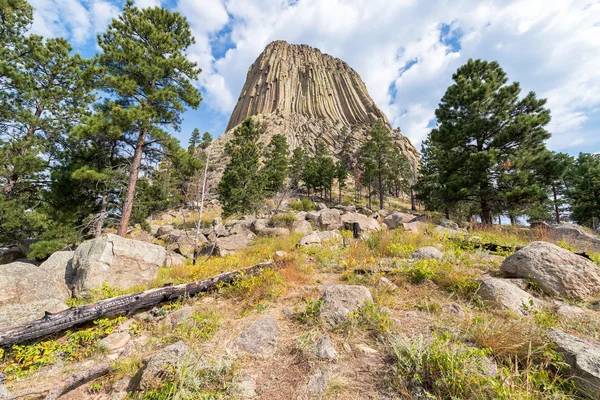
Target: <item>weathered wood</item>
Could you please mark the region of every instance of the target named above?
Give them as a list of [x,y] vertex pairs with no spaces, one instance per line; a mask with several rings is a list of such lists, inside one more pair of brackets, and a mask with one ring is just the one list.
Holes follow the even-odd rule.
[[223,273],[207,279],[190,283],[166,286],[104,300],[94,303],[72,308],[53,314],[47,312],[43,318],[24,324],[0,329],[0,347],[7,347],[12,345],[26,342],[68,329],[74,326],[97,319],[104,316],[110,316],[122,314],[131,314],[139,310],[158,304],[175,300],[183,296],[191,296],[201,292],[213,290],[221,283],[229,283],[240,276],[256,275],[266,268],[275,266],[272,262],[266,262],[238,270]]

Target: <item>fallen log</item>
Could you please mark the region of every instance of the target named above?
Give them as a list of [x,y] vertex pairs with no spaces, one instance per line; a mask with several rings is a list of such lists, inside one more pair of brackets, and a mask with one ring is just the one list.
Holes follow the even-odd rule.
[[66,330],[74,326],[97,319],[104,316],[112,316],[122,314],[132,314],[138,310],[146,309],[152,306],[165,302],[173,301],[183,296],[191,296],[201,292],[213,290],[221,283],[229,283],[237,278],[250,275],[258,275],[266,268],[272,267],[276,264],[269,262],[265,262],[241,269],[223,273],[207,279],[190,283],[166,286],[104,300],[94,303],[71,308],[57,313],[46,312],[45,316],[40,319],[24,324],[0,329],[0,348],[26,342]]

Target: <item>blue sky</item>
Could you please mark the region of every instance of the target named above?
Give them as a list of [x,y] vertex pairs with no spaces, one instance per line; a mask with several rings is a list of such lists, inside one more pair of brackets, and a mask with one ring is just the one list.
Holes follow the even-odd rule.
[[[600,0],[251,0],[135,0],[138,7],[161,6],[181,12],[190,22],[197,43],[189,51],[189,57],[198,63],[203,71],[197,83],[204,99],[199,109],[186,111],[182,131],[175,134],[185,145],[193,128],[208,131],[215,136],[222,134],[243,84],[249,66],[269,42],[278,40],[311,45],[344,60],[360,74],[377,105],[386,113],[392,124],[409,137],[418,148],[435,122],[434,111],[441,97],[451,82],[451,74],[471,57],[498,61],[512,80],[520,81],[523,92],[535,91],[539,97],[547,98],[553,121],[547,128],[553,135],[548,144],[550,149],[571,153],[600,151]],[[48,37],[65,36],[82,55],[89,56],[97,51],[95,38],[119,12],[125,0],[29,0],[36,9],[32,31]]]

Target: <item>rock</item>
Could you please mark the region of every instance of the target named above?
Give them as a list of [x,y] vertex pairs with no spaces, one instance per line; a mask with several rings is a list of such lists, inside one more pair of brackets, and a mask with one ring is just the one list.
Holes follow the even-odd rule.
[[321,245],[321,240],[317,232],[313,232],[309,234],[300,239],[299,244],[301,246]]
[[0,400],[6,400],[10,397],[13,395],[5,388],[4,384],[7,380],[6,376],[2,373],[0,373]]
[[176,369],[184,363],[189,353],[189,348],[184,342],[180,341],[160,350],[151,357],[143,370],[140,380],[139,387],[143,390],[149,390],[158,387],[163,381],[171,379],[174,374]]
[[320,213],[318,212],[312,211],[306,213],[306,220],[314,222],[317,222],[320,216]]
[[579,307],[566,304],[560,304],[555,310],[556,314],[561,317],[567,319],[574,319],[583,317],[585,315],[585,311]]
[[107,234],[85,242],[78,247],[73,258],[73,267],[75,274],[73,281],[73,292],[76,297],[87,297],[91,295],[91,291],[102,286],[104,282],[114,287],[126,288],[149,283],[156,278],[160,267],[164,265],[167,251],[161,246],[123,238],[113,234]]
[[525,315],[529,314],[534,310],[540,308],[541,303],[531,295],[505,279],[495,278],[489,276],[485,276],[480,279],[480,287],[478,293],[482,300],[493,307],[509,310],[520,315]]
[[244,399],[249,399],[253,398],[257,395],[256,390],[256,382],[254,378],[248,375],[243,375],[237,383],[236,388],[238,397]]
[[308,221],[304,220],[299,220],[295,222],[294,222],[292,226],[291,233],[298,234],[302,234],[306,235],[311,233],[313,230],[311,225]]
[[355,348],[361,352],[368,355],[374,355],[379,353],[380,352],[375,349],[373,349],[373,348],[361,343],[359,343],[355,345]]
[[180,254],[173,251],[167,251],[167,252],[165,260],[165,266],[168,267],[177,267],[185,265],[187,258]]
[[307,212],[303,211],[302,211],[295,213],[296,218],[298,221],[302,221],[306,220],[306,218]]
[[226,237],[230,235],[230,233],[228,229],[221,223],[214,226],[214,231],[218,238],[219,237]]
[[159,227],[156,232],[156,236],[159,237],[166,235],[173,231],[176,228],[172,225],[163,225]]
[[384,218],[384,223],[391,229],[397,228],[403,224],[407,223],[411,223],[417,220],[416,219],[415,215],[400,212],[396,212]]
[[465,232],[463,231],[447,228],[439,225],[434,228],[434,230],[438,235],[447,236],[464,236]]
[[392,210],[388,210],[382,209],[377,212],[379,218],[384,219],[388,216],[394,213]]
[[416,250],[411,254],[410,258],[416,260],[416,259],[437,260],[441,260],[444,256],[442,252],[436,248],[431,246],[427,246]]
[[360,309],[365,303],[374,301],[371,294],[367,288],[363,286],[353,285],[339,285],[335,284],[326,288],[322,297],[323,304],[320,310],[320,318],[328,328],[332,328],[346,321],[349,314]]
[[266,219],[255,219],[257,220],[253,221],[250,227],[250,230],[256,234],[257,234],[264,229],[268,228],[268,220]]
[[319,202],[315,204],[317,209],[321,211],[324,210],[328,209],[327,205],[326,204],[322,202]]
[[329,230],[335,230],[339,229],[343,226],[340,212],[336,209],[327,209],[321,211],[318,220],[318,222],[322,229]]
[[237,251],[241,250],[249,246],[249,245],[256,237],[253,233],[249,231],[244,232],[239,234],[233,235],[226,237],[217,238],[216,243],[215,250],[216,254],[222,257],[232,254]]
[[131,337],[130,333],[122,332],[115,332],[103,338],[98,341],[98,345],[105,348],[110,352],[123,348],[130,341]]
[[442,227],[454,230],[459,230],[459,225],[455,222],[451,220],[447,219],[443,219],[439,224],[439,226],[443,226]]
[[251,221],[238,221],[240,222],[228,228],[231,235],[236,234],[242,233],[245,231],[250,230],[252,223]]
[[290,320],[294,320],[296,318],[296,314],[295,313],[291,308],[287,307],[286,306],[283,310],[283,314],[286,315],[284,316]]
[[342,241],[343,239],[342,235],[337,232],[333,231],[317,231],[305,236],[300,240],[299,245],[302,246],[320,245],[325,242],[331,242],[333,243]]
[[287,236],[290,234],[290,230],[286,228],[282,227],[267,227],[257,231],[257,235],[261,236],[270,237],[280,237]]
[[418,233],[424,231],[427,226],[427,224],[423,222],[419,221],[413,221],[415,222],[407,223],[402,223],[401,226],[402,226],[404,231],[412,233]]
[[65,273],[54,269],[49,270],[28,263],[14,262],[1,266],[0,271],[0,327],[6,327],[32,321],[43,317],[46,311],[52,313],[58,312],[68,308],[66,302],[71,296],[71,292],[65,282]]
[[447,304],[443,306],[442,306],[441,310],[446,313],[455,315],[459,317],[463,317],[467,315],[466,314],[460,305],[455,303],[450,303],[452,304]]
[[74,271],[72,263],[75,251],[58,251],[53,253],[49,258],[40,265],[40,268],[49,271],[53,271],[57,274],[57,278],[63,278],[68,287],[71,287],[74,277]]
[[353,223],[358,223],[361,231],[370,232],[375,232],[380,231],[381,227],[376,219],[368,217],[358,213],[349,212],[342,216],[342,221],[346,229],[352,229]]
[[315,345],[315,353],[318,358],[331,361],[336,359],[337,353],[329,336],[321,336],[317,341]]
[[307,385],[307,392],[312,395],[321,395],[325,393],[327,389],[327,373],[323,371],[320,371],[309,377],[309,381]]
[[546,231],[546,235],[551,239],[557,241],[564,241],[577,248],[577,250],[585,250],[595,252],[600,252],[600,238],[592,234],[586,232],[581,226],[570,223],[562,223],[557,226],[553,227]]
[[573,379],[579,392],[586,397],[590,399],[596,399],[600,398],[600,343],[589,339],[580,338],[551,327],[548,333],[549,338],[556,346],[556,351],[563,356],[563,361],[570,367],[568,372]]
[[397,285],[396,285],[386,277],[383,276],[378,279],[377,283],[377,287],[392,291],[400,290],[399,289]]
[[171,329],[175,329],[187,320],[191,318],[193,314],[197,311],[197,307],[186,306],[169,314],[168,319],[171,325]]
[[279,335],[279,327],[275,319],[271,316],[266,316],[256,321],[237,336],[232,345],[232,350],[236,353],[250,353],[248,354],[267,356],[272,355],[276,350],[277,342]]
[[10,246],[8,247],[0,247],[0,265],[8,264],[25,257],[25,255],[18,246]]
[[556,296],[562,296],[575,299],[585,299],[591,297],[600,292],[600,268],[591,261],[585,258],[552,244],[544,242],[532,242],[506,259],[500,268],[510,277],[526,278],[534,281],[544,290]]
[[356,206],[352,205],[343,205],[339,207],[342,211],[352,213],[356,212]]
[[357,210],[358,214],[359,213],[369,217],[373,214],[373,211],[371,209],[364,207],[362,207]]

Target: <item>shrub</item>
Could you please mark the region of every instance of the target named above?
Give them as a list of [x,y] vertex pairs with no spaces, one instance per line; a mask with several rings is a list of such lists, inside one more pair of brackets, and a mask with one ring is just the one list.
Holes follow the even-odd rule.
[[305,298],[305,310],[302,312],[297,314],[296,318],[299,322],[309,324],[318,324],[320,320],[319,317],[320,310],[323,304],[322,300],[318,299]]
[[296,216],[292,213],[281,213],[275,215],[270,219],[269,224],[272,227],[278,227],[291,228],[294,222],[298,221],[297,220]]
[[302,198],[301,200],[297,200],[290,203],[290,208],[295,211],[311,211],[315,210],[315,206],[313,202],[310,199],[306,198]]
[[220,324],[220,318],[216,312],[209,312],[195,311],[189,319],[184,322],[174,330],[172,336],[169,341],[175,342],[179,340],[183,340],[187,342],[199,342],[208,340],[214,336],[218,329]]
[[438,262],[435,260],[417,260],[408,267],[406,271],[409,283],[418,284],[422,283],[425,279],[431,279],[435,277],[438,266]]
[[239,297],[248,301],[253,304],[259,303],[265,300],[271,300],[281,295],[284,291],[284,282],[281,275],[273,269],[267,268],[262,274],[245,277],[243,276],[239,278],[230,285],[223,285],[219,287],[223,289],[223,294],[228,298]]

